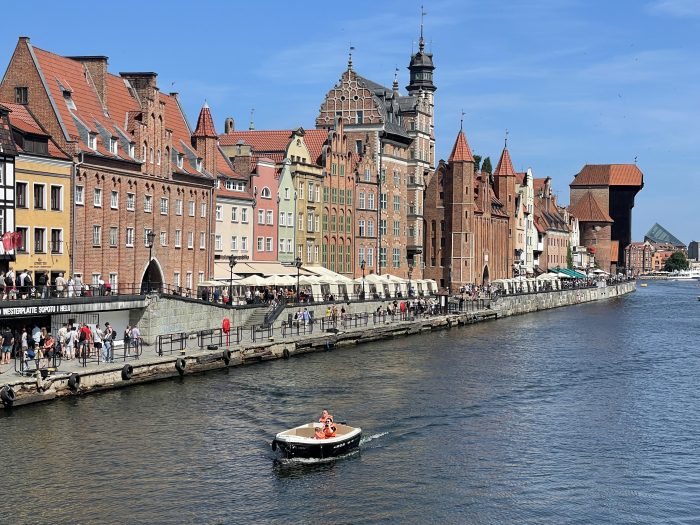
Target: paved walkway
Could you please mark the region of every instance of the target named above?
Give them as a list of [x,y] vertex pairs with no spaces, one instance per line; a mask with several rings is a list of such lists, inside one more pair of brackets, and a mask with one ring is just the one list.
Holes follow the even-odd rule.
[[[59,373],[69,374],[75,372],[84,373],[97,370],[113,369],[118,370],[122,368],[125,362],[130,363],[157,363],[177,356],[178,352],[161,356],[156,355],[156,346],[144,346],[142,355],[137,360],[134,356],[123,360],[123,350],[120,346],[115,349],[115,363],[106,363],[88,362],[87,366],[83,366],[82,361],[77,359],[67,360],[62,360],[59,367]],[[284,341],[291,344],[301,340],[308,340],[309,337],[332,336],[335,332],[328,332],[321,328],[321,324],[318,320],[313,327],[306,325],[306,332],[301,324],[298,336],[296,326],[283,337],[281,327],[275,326],[272,335],[268,336],[267,331],[255,334],[257,339],[253,342],[250,328],[243,331],[241,341],[237,344],[233,343],[227,347],[232,351],[238,351],[250,347],[270,342],[270,337],[277,343]],[[415,322],[442,317],[442,313],[428,316],[421,316],[413,320],[400,321],[389,318],[384,322],[374,322],[370,315],[367,325],[361,325],[355,326],[349,322],[344,327],[342,322],[338,321],[336,326],[340,332],[365,331],[372,328],[392,325],[411,324]],[[0,365],[0,386],[26,378],[15,371],[15,359],[8,365]],[[189,356],[200,353],[205,354],[212,353],[205,348],[198,348],[196,339],[189,339],[186,351]],[[479,311],[470,313],[485,313],[490,310]],[[226,344],[217,346],[221,348],[226,348]],[[330,326],[326,323],[325,328]]]

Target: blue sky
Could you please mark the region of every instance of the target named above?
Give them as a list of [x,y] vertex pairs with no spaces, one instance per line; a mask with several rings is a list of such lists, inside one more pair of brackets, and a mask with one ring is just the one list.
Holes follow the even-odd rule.
[[[568,203],[568,185],[584,163],[624,163],[637,161],[645,176],[645,186],[636,199],[632,235],[638,239],[657,221],[686,242],[700,238],[697,204],[700,192],[700,0],[501,0],[425,0],[425,38],[435,60],[437,155],[447,158],[459,127],[461,109],[466,112],[464,128],[473,151],[497,161],[508,128],[510,152],[517,170],[532,167],[536,177],[551,176],[561,203]],[[64,55],[109,55],[111,71],[156,71],[162,92],[178,91],[192,123],[206,98],[212,110],[219,133],[223,131],[223,118],[233,115],[238,129],[246,128],[253,108],[256,129],[282,129],[313,126],[321,101],[346,68],[348,47],[354,45],[354,68],[362,75],[390,86],[396,66],[402,88],[407,83],[407,64],[419,32],[421,2],[356,0],[344,11],[333,2],[143,2],[134,7],[98,2],[72,2],[69,8],[61,4],[44,4],[39,11],[13,2],[3,8],[4,27],[0,35],[0,63],[4,70],[20,35],[29,36],[34,45]]]

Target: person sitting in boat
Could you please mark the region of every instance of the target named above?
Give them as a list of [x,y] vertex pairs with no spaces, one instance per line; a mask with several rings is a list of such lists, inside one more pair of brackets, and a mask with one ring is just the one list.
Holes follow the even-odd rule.
[[325,423],[327,419],[333,420],[333,416],[331,415],[330,414],[327,409],[324,409],[320,418],[319,417],[319,422],[321,423]]
[[333,422],[332,418],[330,418],[325,421],[325,425],[323,430],[325,439],[326,438],[331,438],[336,436],[336,427]]

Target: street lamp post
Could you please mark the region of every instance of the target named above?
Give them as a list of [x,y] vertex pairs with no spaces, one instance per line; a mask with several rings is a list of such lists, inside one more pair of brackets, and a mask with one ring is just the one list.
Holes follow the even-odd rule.
[[366,263],[364,259],[362,259],[360,263],[360,266],[362,270],[362,295],[361,299],[365,301],[365,271]]
[[149,261],[147,266],[148,278],[148,292],[152,291],[151,290],[151,272],[152,250],[154,242],[155,234],[152,230],[146,234],[147,245],[149,249]]
[[300,273],[300,269],[302,266],[302,260],[301,258],[297,256],[294,262],[295,265],[297,269],[297,304],[299,304],[300,300],[300,292],[299,285]]
[[411,277],[413,269],[413,265],[409,263],[408,268],[408,296],[409,298],[412,296],[411,291]]
[[229,305],[231,305],[233,296],[232,291],[232,281],[233,269],[237,262],[237,256],[232,254],[229,257],[230,276],[229,291]]

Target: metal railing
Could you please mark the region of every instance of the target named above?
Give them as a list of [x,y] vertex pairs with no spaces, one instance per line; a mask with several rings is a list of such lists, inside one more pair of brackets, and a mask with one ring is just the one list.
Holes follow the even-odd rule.
[[105,348],[104,343],[100,349],[94,347],[92,343],[83,343],[79,342],[76,352],[76,357],[79,363],[84,367],[90,364],[96,364],[107,363],[121,360],[125,362],[129,359],[139,359],[143,352],[143,343],[141,339],[134,341],[124,342],[118,347],[113,343],[108,352]]
[[[35,374],[38,369],[44,378],[51,372],[58,370],[62,362],[62,357],[59,351],[54,350],[49,357],[39,357],[39,354],[35,352],[35,357],[29,358],[26,351],[18,351],[21,356],[16,354],[14,360],[14,368],[15,372],[21,375],[26,376]],[[33,362],[34,366],[30,366]]]
[[177,333],[159,335],[156,340],[156,351],[158,356],[162,356],[166,354],[181,353],[187,349],[188,334],[184,332]]

